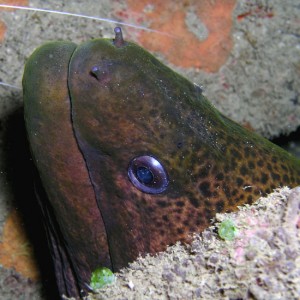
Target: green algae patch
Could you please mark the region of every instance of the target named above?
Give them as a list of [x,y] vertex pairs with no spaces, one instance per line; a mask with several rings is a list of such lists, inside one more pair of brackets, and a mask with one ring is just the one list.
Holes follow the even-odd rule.
[[223,239],[228,241],[232,241],[236,236],[238,231],[233,221],[229,219],[227,219],[220,223],[218,230],[218,235]]
[[90,286],[93,290],[99,289],[107,285],[114,283],[116,279],[112,271],[108,268],[104,267],[99,267],[101,268],[97,268],[93,273],[92,271]]

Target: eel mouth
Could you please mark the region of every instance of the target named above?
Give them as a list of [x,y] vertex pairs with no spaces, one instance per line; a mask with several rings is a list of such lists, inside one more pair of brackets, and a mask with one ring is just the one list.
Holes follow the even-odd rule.
[[[69,297],[74,296],[77,298],[83,296],[79,286],[76,280],[76,276],[72,267],[72,263],[67,250],[63,242],[63,238],[60,232],[59,227],[55,219],[53,211],[49,202],[46,194],[41,184],[36,181],[35,188],[35,193],[42,213],[44,225],[52,259],[53,263],[54,270],[56,278],[57,287],[61,296],[64,295]],[[39,178],[35,180],[39,181]]]
[[[81,266],[78,262],[79,258],[75,256],[77,250],[70,249],[60,229],[60,227],[57,221],[52,207],[49,201],[44,189],[40,183],[40,179],[36,176],[35,187],[35,193],[42,213],[45,231],[47,236],[48,244],[53,263],[53,267],[56,279],[56,282],[60,297],[66,296],[69,297],[73,297],[77,299],[87,296],[88,292],[93,291],[90,287],[90,281],[92,269],[85,266]],[[101,264],[96,266],[105,266],[112,269],[112,264],[108,253],[107,260]],[[106,244],[103,248],[107,247]],[[83,257],[82,261],[85,262]]]

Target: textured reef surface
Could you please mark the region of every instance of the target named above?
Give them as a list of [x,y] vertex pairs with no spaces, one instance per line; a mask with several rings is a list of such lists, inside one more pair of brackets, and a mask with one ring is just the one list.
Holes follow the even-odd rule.
[[[215,225],[210,227],[200,235],[195,235],[191,246],[175,245],[154,257],[148,256],[144,258],[140,258],[118,274],[115,283],[100,290],[98,294],[91,294],[87,299],[91,300],[102,299],[256,299],[297,299],[300,291],[300,228],[300,186],[291,190],[285,187],[265,197],[260,198],[254,205],[240,207],[239,212],[227,214],[217,214]],[[221,221],[229,219],[235,224],[237,231],[235,239],[224,241],[217,235],[217,229]]]

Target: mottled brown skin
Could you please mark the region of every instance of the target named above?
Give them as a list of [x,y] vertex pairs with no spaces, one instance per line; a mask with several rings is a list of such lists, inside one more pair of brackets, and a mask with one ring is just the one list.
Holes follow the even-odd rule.
[[[64,116],[65,121],[56,118],[61,108],[54,106],[44,111],[44,104],[36,104],[44,101],[46,82],[28,78],[35,67],[30,67],[33,63],[40,64],[35,53],[27,64],[24,77],[25,105],[25,116],[34,158],[57,221],[62,235],[71,244],[66,253],[70,256],[70,264],[75,271],[73,281],[78,282],[79,271],[89,275],[95,264],[81,266],[80,260],[92,262],[99,261],[99,265],[112,266],[114,270],[119,270],[141,254],[158,252],[179,240],[188,242],[190,233],[201,231],[210,224],[210,220],[218,212],[232,211],[244,203],[251,203],[260,196],[272,191],[276,187],[287,185],[292,187],[300,184],[300,161],[270,142],[238,125],[218,112],[201,93],[200,89],[162,64],[146,51],[130,42],[116,47],[111,39],[97,39],[79,46],[70,57],[68,83],[71,105],[71,116]],[[127,175],[128,165],[132,158],[145,154],[154,156],[163,164],[168,173],[170,181],[166,191],[160,194],[146,194],[134,187]],[[84,170],[85,186],[90,179],[96,198],[80,200],[69,190],[59,201],[56,190],[65,189],[60,180],[69,174],[71,190],[79,185],[77,180],[72,181],[79,174],[73,169],[67,172],[65,164],[56,172],[54,162],[60,164],[58,154],[62,154],[63,162],[74,151],[82,158],[73,163]],[[62,89],[51,85],[46,89],[51,91],[55,99]],[[69,136],[75,144],[74,149],[60,143]],[[77,255],[77,249],[86,250],[88,246],[96,250]],[[96,65],[101,72],[95,76],[91,71]],[[77,233],[73,223],[87,231]],[[26,80],[34,80],[37,91],[32,91],[32,84]],[[61,101],[67,102],[66,87]],[[66,74],[58,80],[65,84]],[[98,238],[86,237],[88,231]],[[45,70],[40,70],[39,76],[43,76]],[[85,274],[84,279],[89,283],[89,277]],[[49,49],[55,51],[55,43]],[[61,132],[69,128],[65,135]],[[49,175],[49,165],[53,169]],[[60,65],[60,56],[56,60]],[[93,218],[91,222],[89,212]]]

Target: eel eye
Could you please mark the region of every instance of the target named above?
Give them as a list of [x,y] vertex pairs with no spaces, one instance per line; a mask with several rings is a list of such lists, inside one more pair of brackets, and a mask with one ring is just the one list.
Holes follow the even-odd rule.
[[152,156],[146,155],[142,155],[144,156],[139,156],[132,159],[129,165],[128,170],[128,176],[133,185],[142,192],[152,194],[157,194],[161,193],[165,191],[167,187],[169,182],[168,175],[162,164],[158,160]]

